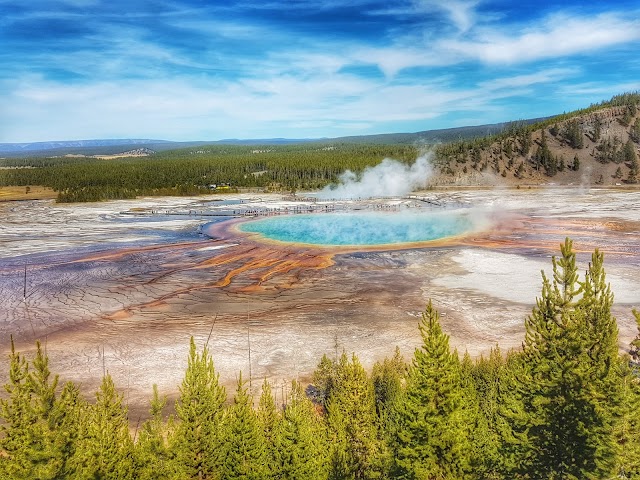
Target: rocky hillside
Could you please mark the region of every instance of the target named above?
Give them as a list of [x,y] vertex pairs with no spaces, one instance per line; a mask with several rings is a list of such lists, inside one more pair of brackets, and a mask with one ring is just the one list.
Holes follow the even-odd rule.
[[610,101],[576,112],[551,118],[537,124],[516,126],[497,136],[443,145],[436,148],[436,162],[438,174],[433,179],[433,185],[527,185],[536,184],[589,185],[636,185],[640,179],[638,160],[640,153],[640,93],[619,95]]

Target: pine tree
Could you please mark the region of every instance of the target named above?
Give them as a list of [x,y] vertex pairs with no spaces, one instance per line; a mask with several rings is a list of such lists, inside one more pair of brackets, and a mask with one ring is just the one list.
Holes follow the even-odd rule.
[[91,479],[98,478],[103,479],[124,480],[133,478],[133,445],[128,428],[127,408],[122,405],[122,395],[117,393],[111,376],[107,373],[96,393],[96,403],[89,408],[87,414],[88,420],[77,447],[73,461],[76,479]]
[[638,375],[637,366],[631,363],[628,358],[622,358],[620,364],[622,380],[621,385],[621,405],[615,427],[615,436],[617,444],[616,471],[618,478],[629,479],[640,479],[640,379]]
[[530,442],[527,429],[530,417],[525,407],[523,399],[526,393],[522,387],[531,377],[525,356],[519,351],[509,351],[502,364],[498,369],[496,381],[496,397],[495,410],[491,412],[491,428],[495,430],[497,437],[499,454],[497,458],[493,458],[489,466],[489,472],[493,472],[494,477],[507,479],[514,478],[520,478],[518,472],[522,470],[523,461],[530,449]]
[[50,417],[51,423],[55,426],[53,441],[61,463],[57,478],[74,478],[75,467],[74,463],[77,453],[77,449],[81,442],[85,429],[83,425],[88,417],[89,407],[86,401],[81,398],[78,387],[72,382],[66,382],[54,404]]
[[1,427],[5,434],[0,441],[0,448],[9,456],[3,467],[7,476],[11,478],[26,478],[51,479],[64,478],[72,472],[69,463],[74,453],[77,439],[79,416],[79,400],[77,388],[71,383],[66,384],[59,398],[56,397],[58,381],[57,375],[52,378],[48,365],[49,361],[40,343],[36,341],[36,353],[31,370],[25,358],[15,351],[15,346],[11,338],[10,373],[10,383],[5,386],[10,398],[0,401],[2,417],[6,424]]
[[29,366],[26,358],[16,351],[12,336],[11,343],[9,370],[9,382],[4,387],[8,395],[7,399],[0,399],[1,416],[4,423],[0,423],[0,448],[7,457],[3,466],[4,472],[8,478],[22,479],[33,478],[33,466],[28,453],[31,447],[32,426],[36,419],[31,401],[32,397],[28,382],[29,374]]
[[636,118],[634,124],[631,128],[629,132],[629,136],[631,140],[637,143],[640,143],[640,118]]
[[267,477],[270,473],[266,467],[266,449],[264,436],[255,412],[252,407],[252,403],[240,374],[233,405],[229,410],[226,420],[226,433],[223,446],[225,457],[222,468],[222,478],[236,479],[257,480]]
[[614,413],[621,399],[618,384],[620,378],[617,372],[617,329],[615,320],[611,315],[612,294],[605,280],[601,253],[595,252],[584,282],[579,283],[572,242],[567,238],[561,249],[561,259],[553,258],[553,282],[543,274],[542,294],[526,324],[524,355],[529,375],[522,376],[525,408],[529,415],[526,430],[530,443],[522,471],[536,478],[605,478],[612,472],[615,459],[615,450],[613,440]]
[[257,414],[258,421],[263,433],[265,445],[265,454],[266,458],[265,463],[269,475],[265,478],[277,478],[276,474],[279,469],[278,462],[278,447],[279,437],[282,425],[282,419],[275,404],[270,385],[266,378],[265,379],[262,386],[262,390],[259,402]]
[[326,430],[312,403],[305,395],[299,383],[293,380],[289,401],[284,410],[277,440],[278,461],[277,474],[276,478],[287,480],[325,480],[328,476],[328,463]]
[[637,161],[637,156],[634,143],[630,137],[629,139],[624,145],[622,153],[623,157],[623,161],[629,163],[627,164],[632,164]]
[[419,326],[422,339],[422,346],[416,350],[409,371],[405,398],[399,410],[399,428],[395,442],[395,461],[398,478],[421,478],[459,479],[466,477],[469,470],[469,417],[467,401],[461,380],[460,363],[457,357],[449,350],[449,337],[441,331],[438,313],[429,301]]
[[327,405],[327,418],[333,447],[331,478],[371,479],[381,477],[387,461],[387,450],[382,438],[377,417],[373,386],[357,357],[353,355],[350,362],[343,352],[337,369],[336,380]]
[[596,116],[593,123],[593,132],[592,141],[597,143],[600,139],[602,130],[602,123],[599,116]]
[[59,478],[63,464],[68,459],[63,457],[62,453],[56,449],[55,437],[58,432],[52,415],[56,401],[56,393],[58,382],[57,374],[51,379],[51,373],[48,366],[49,361],[39,341],[36,344],[36,355],[32,363],[33,367],[27,378],[27,382],[31,391],[32,410],[34,414],[31,430],[31,442],[26,452],[30,458],[34,476],[40,479],[48,479]]
[[373,367],[372,374],[372,378],[376,403],[376,408],[385,439],[389,442],[394,434],[393,432],[397,423],[396,415],[399,403],[402,398],[407,366],[397,346],[394,355],[391,359],[385,358],[382,363],[376,362]]
[[492,350],[489,359],[481,358],[474,364],[467,352],[464,356],[461,365],[461,377],[468,408],[471,428],[470,433],[471,448],[469,458],[472,470],[475,476],[479,478],[495,478],[499,468],[499,436],[496,430],[498,392],[497,385],[499,381],[499,371],[502,361],[499,350]]
[[166,427],[162,417],[162,413],[167,401],[165,397],[159,397],[158,390],[156,383],[153,386],[153,395],[150,405],[150,417],[142,426],[139,434],[139,438],[135,446],[135,456],[136,478],[141,480],[164,479],[171,478],[172,473],[170,457],[166,442]]
[[562,131],[562,135],[569,145],[573,148],[578,149],[583,148],[584,144],[583,135],[577,120],[571,120],[566,123]]
[[325,353],[321,360],[313,373],[312,382],[315,388],[314,399],[316,402],[322,404],[325,408],[335,382],[336,368],[335,362],[329,358]]
[[634,479],[640,479],[640,429],[640,365],[638,361],[638,347],[640,343],[640,312],[633,310],[639,335],[631,342],[630,356],[622,356],[620,360],[621,390],[621,401],[615,428],[615,434],[618,450],[616,471],[619,478]]
[[623,148],[622,155],[623,160],[626,162],[630,169],[628,174],[627,183],[637,183],[638,179],[639,172],[639,168],[637,156],[635,149],[635,146],[631,138],[627,142]]
[[175,467],[183,477],[202,479],[218,478],[224,457],[221,447],[223,438],[222,423],[224,411],[223,406],[226,399],[225,390],[219,383],[219,376],[215,371],[213,361],[205,345],[201,355],[197,353],[193,336],[190,342],[190,348],[187,368],[180,390],[180,396],[176,404],[177,425],[171,436],[170,445]]
[[571,168],[574,171],[578,171],[580,168],[580,162],[578,157],[577,154],[574,157],[573,162]]

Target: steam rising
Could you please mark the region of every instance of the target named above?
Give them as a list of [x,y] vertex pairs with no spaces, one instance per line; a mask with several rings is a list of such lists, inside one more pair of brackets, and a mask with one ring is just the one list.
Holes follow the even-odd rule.
[[419,156],[414,164],[410,166],[391,159],[385,158],[378,166],[366,168],[359,177],[349,169],[339,176],[339,184],[326,187],[318,193],[318,198],[325,199],[348,199],[399,196],[403,196],[420,187],[424,187],[432,172],[432,168],[430,164],[430,154]]

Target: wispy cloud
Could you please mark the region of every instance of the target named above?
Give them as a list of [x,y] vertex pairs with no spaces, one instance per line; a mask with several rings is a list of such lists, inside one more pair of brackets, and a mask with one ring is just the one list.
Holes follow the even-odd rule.
[[543,3],[535,11],[512,4],[508,12],[495,4],[472,0],[416,0],[340,2],[336,0],[284,2],[240,1],[209,5],[183,0],[148,2],[57,0],[20,4],[0,0],[0,92],[4,100],[0,115],[0,141],[24,141],[66,138],[146,136],[180,140],[207,138],[337,136],[344,134],[421,130],[454,126],[471,118],[486,123],[551,114],[603,99],[615,87],[632,89],[640,70],[636,54],[640,41],[639,11],[614,3],[590,12],[582,3],[580,9]]
[[459,31],[464,32],[468,31],[471,27],[475,25],[477,14],[475,8],[478,5],[479,1],[459,0],[438,1],[436,0],[416,0],[419,11],[428,12],[435,10],[440,10],[446,13],[450,20],[456,27]]
[[546,19],[539,25],[527,28],[524,32],[505,35],[494,28],[481,30],[469,40],[446,40],[441,43],[441,47],[464,56],[490,63],[517,63],[530,62],[550,58],[564,57],[577,54],[590,53],[616,45],[640,40],[640,20],[632,19],[616,14],[604,14],[593,17],[575,18],[559,13]]

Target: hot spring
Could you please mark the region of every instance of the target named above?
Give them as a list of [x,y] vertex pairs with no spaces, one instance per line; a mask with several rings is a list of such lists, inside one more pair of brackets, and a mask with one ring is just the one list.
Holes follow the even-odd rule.
[[397,212],[391,213],[369,212],[350,212],[348,213],[325,213],[269,217],[240,224],[239,229],[244,232],[254,233],[268,239],[282,242],[328,246],[365,246],[406,244],[427,242],[463,234],[474,228],[474,223],[468,214],[457,212],[435,212],[415,213]]

